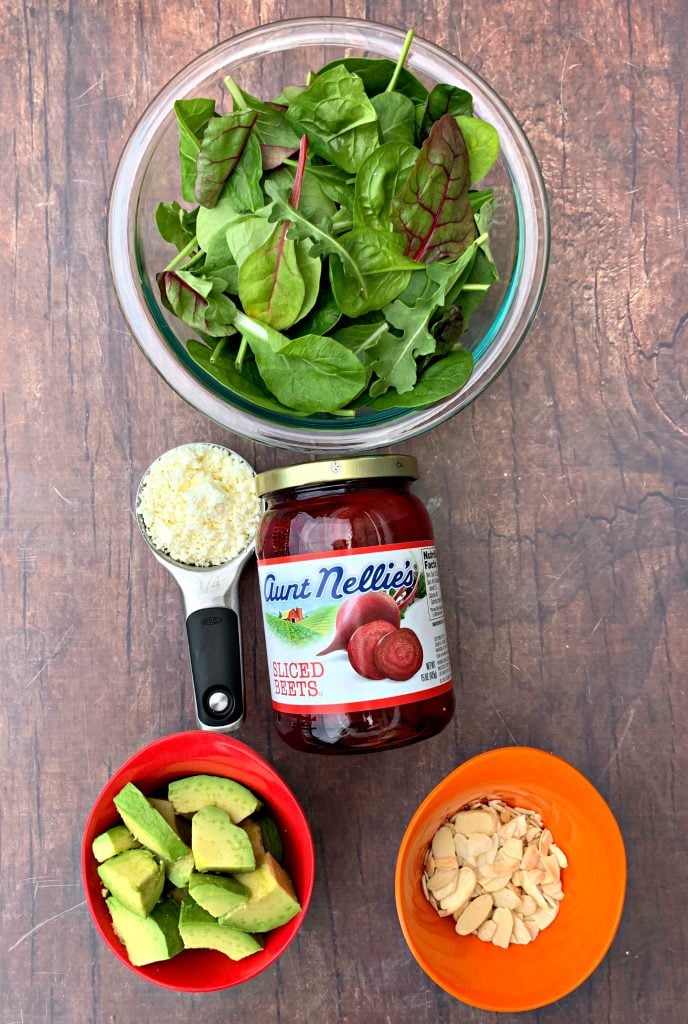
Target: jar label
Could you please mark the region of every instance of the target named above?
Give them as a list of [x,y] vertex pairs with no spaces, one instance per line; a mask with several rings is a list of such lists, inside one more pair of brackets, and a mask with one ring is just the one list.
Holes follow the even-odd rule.
[[260,560],[258,565],[273,708],[287,713],[322,714],[391,707],[426,699],[451,689],[452,682],[435,548],[431,542],[397,544]]

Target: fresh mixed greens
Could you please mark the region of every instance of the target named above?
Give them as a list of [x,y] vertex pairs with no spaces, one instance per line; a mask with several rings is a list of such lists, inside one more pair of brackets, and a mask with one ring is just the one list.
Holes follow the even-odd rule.
[[188,342],[188,353],[199,365],[232,392],[264,408],[287,415],[330,414],[352,417],[360,408],[387,409],[425,407],[461,389],[472,373],[473,356],[460,345],[465,326],[498,275],[488,242],[495,202],[492,190],[471,188],[487,174],[500,152],[495,127],[473,115],[471,94],[455,86],[439,84],[430,91],[403,66],[414,34],[409,33],[398,61],[344,57],[309,75],[305,86],[288,86],[270,103],[247,94],[231,77],[225,78],[233,112],[220,115],[212,99],[177,100],[182,201],[195,206],[190,211],[175,201],[158,205],[156,221],[161,236],[179,250],[157,278],[163,305],[198,334]]

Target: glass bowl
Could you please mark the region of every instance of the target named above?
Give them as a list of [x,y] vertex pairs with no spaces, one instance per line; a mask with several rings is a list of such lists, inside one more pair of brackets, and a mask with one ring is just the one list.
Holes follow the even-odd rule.
[[158,236],[154,215],[158,202],[180,198],[177,127],[173,109],[174,100],[198,96],[215,97],[222,109],[229,110],[222,79],[230,72],[247,91],[269,99],[285,85],[304,82],[307,72],[342,56],[398,57],[405,34],[396,28],[360,20],[336,18],[305,18],[262,26],[222,43],[195,59],[166,85],[142,115],[125,146],[114,178],[108,217],[108,251],[116,292],[129,328],[145,355],[166,381],[184,399],[215,422],[245,437],[284,448],[320,452],[363,451],[406,440],[442,423],[474,400],[498,375],[523,340],[535,316],[543,292],[549,255],[549,218],[546,194],[539,166],[525,134],[504,102],[474,71],[440,48],[416,37],[405,65],[429,86],[441,81],[465,88],[473,94],[476,114],[496,126],[501,142],[501,156],[485,182],[495,190],[498,205],[491,233],[491,248],[501,276],[470,323],[464,342],[476,358],[473,374],[462,390],[426,409],[374,411],[361,409],[351,420],[327,415],[287,416],[265,410],[225,389],[190,358],[185,343],[194,334],[161,305],[154,275],[168,263],[174,250]]

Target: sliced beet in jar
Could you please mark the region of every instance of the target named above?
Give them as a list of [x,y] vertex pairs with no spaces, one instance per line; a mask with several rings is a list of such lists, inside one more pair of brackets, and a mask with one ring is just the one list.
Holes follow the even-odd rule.
[[256,545],[274,718],[277,732],[290,746],[303,751],[334,753],[377,751],[409,744],[439,733],[453,716],[454,698],[432,527],[427,511],[409,487],[419,474],[415,458],[389,454],[315,462],[260,473],[256,482],[265,505]]

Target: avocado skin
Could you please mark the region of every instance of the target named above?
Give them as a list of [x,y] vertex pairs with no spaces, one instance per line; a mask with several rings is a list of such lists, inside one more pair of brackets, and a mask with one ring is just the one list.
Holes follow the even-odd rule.
[[156,906],[147,918],[142,918],[132,913],[114,897],[110,896],[106,901],[115,932],[124,945],[130,961],[135,967],[170,959],[183,950],[183,944],[179,930],[179,920],[180,908],[172,899],[165,899]]
[[252,935],[228,925],[224,925],[219,922],[189,897],[182,903],[179,926],[185,948],[215,949],[236,961],[262,950],[262,946]]
[[166,861],[174,861],[189,854],[189,849],[163,817],[149,802],[140,790],[131,783],[127,783],[114,799],[115,805],[124,823],[138,840],[146,847]]

